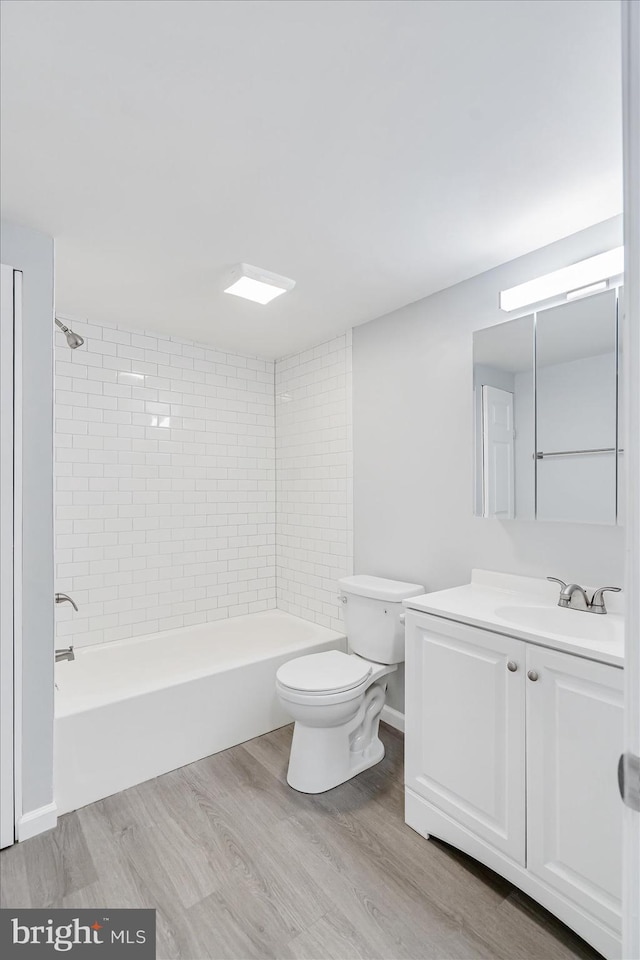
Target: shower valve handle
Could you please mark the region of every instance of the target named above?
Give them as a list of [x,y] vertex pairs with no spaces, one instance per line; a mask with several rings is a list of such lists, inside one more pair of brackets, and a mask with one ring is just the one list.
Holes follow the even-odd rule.
[[77,613],[78,607],[74,600],[66,594],[62,593],[55,593],[55,603],[58,604],[65,602],[70,602]]

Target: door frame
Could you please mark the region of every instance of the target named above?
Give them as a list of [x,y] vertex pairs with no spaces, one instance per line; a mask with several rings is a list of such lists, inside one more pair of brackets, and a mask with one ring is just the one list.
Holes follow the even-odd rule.
[[12,635],[9,647],[8,667],[10,671],[10,704],[8,709],[12,747],[13,838],[11,842],[15,842],[17,825],[22,813],[22,642],[22,293],[23,273],[10,265],[2,264],[3,289],[2,293],[3,307],[12,314],[11,330],[2,329],[2,349],[10,351],[11,372],[9,385],[12,427],[2,441],[10,450],[12,461],[12,504],[9,512],[12,517],[13,534],[12,539],[13,555],[8,590],[12,597]]
[[[623,124],[624,198],[625,295],[624,333],[626,450],[626,554],[625,577],[626,614],[624,750],[640,756],[640,590],[640,466],[640,298],[640,3],[636,0],[623,0],[621,12]],[[623,829],[623,958],[640,957],[640,814],[625,805]]]

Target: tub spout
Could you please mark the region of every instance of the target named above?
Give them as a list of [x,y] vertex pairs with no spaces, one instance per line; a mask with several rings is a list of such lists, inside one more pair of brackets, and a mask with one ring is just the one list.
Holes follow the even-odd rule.
[[73,661],[75,658],[74,649],[72,645],[70,647],[57,649],[55,651],[55,662],[66,660]]

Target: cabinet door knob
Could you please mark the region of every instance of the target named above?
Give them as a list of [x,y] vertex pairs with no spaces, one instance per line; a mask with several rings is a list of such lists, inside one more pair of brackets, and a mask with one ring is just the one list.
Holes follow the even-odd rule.
[[518,668],[517,662],[513,661],[508,661],[507,664],[507,669],[511,672],[516,672]]
[[534,682],[538,680],[539,678],[539,674],[534,670],[530,670],[527,675],[530,681]]

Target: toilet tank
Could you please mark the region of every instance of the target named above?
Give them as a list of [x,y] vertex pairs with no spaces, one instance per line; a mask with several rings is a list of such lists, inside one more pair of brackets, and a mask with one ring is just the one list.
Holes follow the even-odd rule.
[[425,593],[424,587],[418,584],[397,581],[365,575],[357,575],[337,580],[343,605],[345,627],[350,651],[377,663],[388,664],[403,662],[405,657],[404,621],[402,600]]

